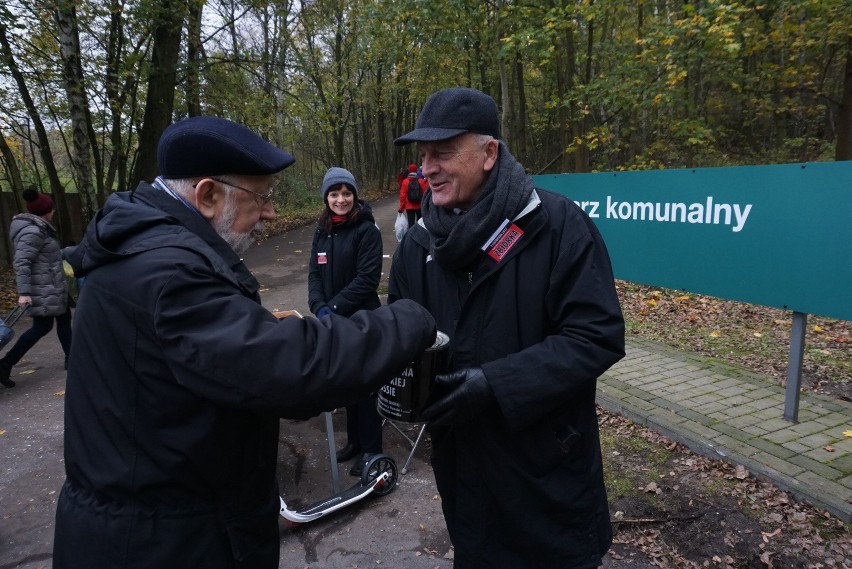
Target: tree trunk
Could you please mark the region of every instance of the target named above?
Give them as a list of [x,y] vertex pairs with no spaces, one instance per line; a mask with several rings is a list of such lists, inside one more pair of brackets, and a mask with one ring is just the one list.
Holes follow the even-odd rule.
[[158,0],[155,11],[152,57],[146,102],[142,125],[139,136],[138,154],[130,184],[133,189],[141,180],[153,180],[157,174],[156,150],[159,138],[167,126],[171,123],[176,82],[176,67],[179,57],[179,51],[184,10],[178,9],[168,0]]
[[[6,172],[10,180],[11,190],[13,197],[13,202],[20,207],[21,194],[24,187],[22,176],[16,159],[3,134],[2,129],[0,129],[0,154],[2,157]],[[12,260],[14,256],[14,249],[9,234],[8,228],[4,228],[2,232],[4,237],[3,242],[5,255],[4,259]],[[3,220],[10,219],[16,212],[8,211],[7,201],[0,199],[0,214]]]
[[67,95],[72,134],[72,161],[78,193],[85,198],[86,202],[91,202],[94,198],[94,186],[92,174],[92,156],[89,136],[92,126],[89,122],[88,103],[85,87],[81,59],[80,46],[76,12],[73,2],[61,1],[56,4],[54,16],[57,25],[60,57],[63,63],[63,78]]
[[852,160],[852,39],[848,39],[847,44],[845,67],[845,73],[843,85],[843,95],[840,107],[836,147],[835,160]]
[[69,214],[66,204],[64,189],[61,184],[49,143],[48,135],[25,81],[24,77],[15,61],[7,35],[7,27],[0,22],[0,53],[17,85],[19,93],[35,129],[38,140],[38,148],[41,161],[46,173],[57,208],[56,224],[60,243],[65,242],[67,228],[71,227]]

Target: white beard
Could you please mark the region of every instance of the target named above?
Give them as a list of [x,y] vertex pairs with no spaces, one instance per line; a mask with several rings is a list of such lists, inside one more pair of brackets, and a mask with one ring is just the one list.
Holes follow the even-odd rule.
[[213,222],[213,227],[216,232],[222,239],[226,241],[236,254],[240,255],[249,249],[251,245],[255,242],[256,236],[262,234],[263,226],[263,222],[258,222],[248,233],[239,233],[233,230],[232,225],[236,217],[238,209],[236,205],[236,201],[233,195],[229,195],[227,199],[223,213],[221,217]]

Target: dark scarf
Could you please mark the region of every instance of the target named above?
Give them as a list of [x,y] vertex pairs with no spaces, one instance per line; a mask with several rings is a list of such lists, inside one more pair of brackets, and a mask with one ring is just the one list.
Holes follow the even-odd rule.
[[427,191],[422,201],[423,221],[431,236],[430,252],[434,260],[450,270],[462,270],[471,268],[482,253],[481,248],[486,241],[506,219],[512,220],[527,204],[533,188],[532,180],[526,173],[523,167],[509,151],[502,140],[499,144],[498,159],[470,210],[460,215],[447,208],[434,206],[431,199],[431,191]]

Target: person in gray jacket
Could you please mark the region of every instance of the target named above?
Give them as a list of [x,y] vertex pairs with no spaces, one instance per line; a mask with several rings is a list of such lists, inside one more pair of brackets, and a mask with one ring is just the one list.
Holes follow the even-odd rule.
[[10,378],[11,370],[36,343],[52,329],[55,319],[57,326],[57,334],[67,361],[71,343],[71,316],[67,283],[62,264],[62,253],[56,230],[52,222],[55,211],[53,198],[30,187],[23,192],[28,212],[15,215],[11,221],[10,234],[15,246],[14,265],[19,306],[29,306],[29,313],[33,321],[32,326],[20,336],[18,340],[0,361],[0,383],[9,389],[17,384]]

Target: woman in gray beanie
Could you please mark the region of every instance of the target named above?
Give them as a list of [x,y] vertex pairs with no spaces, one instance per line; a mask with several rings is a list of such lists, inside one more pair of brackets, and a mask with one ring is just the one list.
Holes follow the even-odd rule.
[[[320,216],[314,237],[309,265],[309,307],[319,319],[335,315],[348,317],[360,309],[372,310],[380,306],[377,290],[382,270],[382,239],[369,205],[357,197],[358,187],[353,175],[346,169],[332,166],[325,175],[321,188],[321,194],[325,203],[324,211]],[[337,453],[337,462],[344,462],[359,456],[349,473],[354,476],[360,476],[364,466],[374,455],[382,452],[382,425],[376,407],[376,398],[374,393],[353,405],[347,406],[347,445]]]

